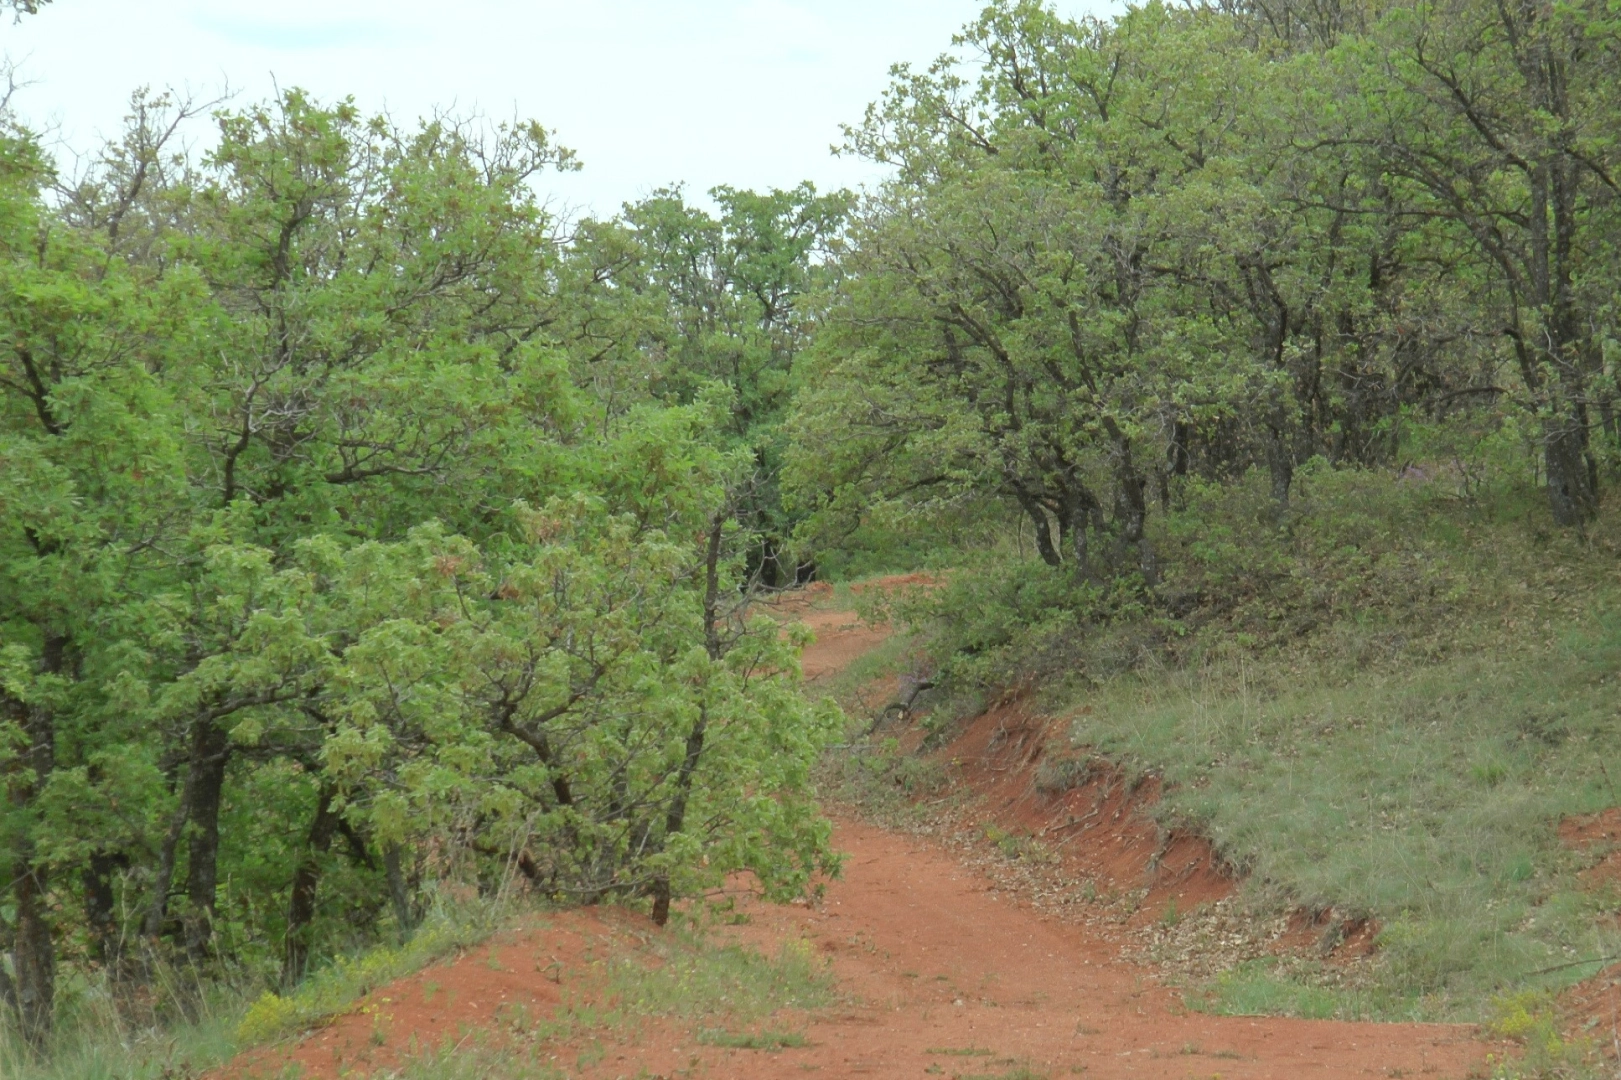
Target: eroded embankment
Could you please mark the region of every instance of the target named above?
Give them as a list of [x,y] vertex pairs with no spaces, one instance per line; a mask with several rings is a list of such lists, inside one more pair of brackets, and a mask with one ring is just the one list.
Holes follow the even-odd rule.
[[[1159,778],[1151,774],[1130,775],[1116,763],[1071,745],[1066,724],[1043,714],[1024,699],[1011,697],[971,720],[931,756],[944,770],[946,789],[975,796],[964,812],[1007,858],[1027,863],[1024,873],[1039,901],[1114,928],[1129,954],[1194,975],[1210,975],[1249,958],[1290,954],[1347,966],[1372,956],[1378,927],[1371,920],[1344,917],[1334,911],[1299,911],[1262,919],[1239,899],[1240,872],[1223,861],[1207,838],[1191,830],[1163,827],[1154,813],[1163,791]],[[919,742],[916,732],[899,732],[905,743]]]

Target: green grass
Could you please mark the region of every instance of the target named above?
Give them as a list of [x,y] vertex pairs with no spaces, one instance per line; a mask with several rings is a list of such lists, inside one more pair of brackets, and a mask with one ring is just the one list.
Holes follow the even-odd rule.
[[744,1022],[760,1019],[782,1009],[811,1010],[832,1003],[832,982],[826,968],[804,941],[786,942],[776,956],[768,956],[740,945],[718,943],[700,932],[682,931],[651,940],[643,949],[618,955],[606,962],[606,985],[592,995],[610,1003],[605,1014],[613,1022],[640,1016],[664,1016],[693,1020],[722,1015]]
[[[1299,972],[1279,973],[1276,960],[1266,959],[1247,962],[1221,976],[1208,985],[1186,995],[1185,1002],[1194,1010],[1224,1015],[1255,1016],[1290,1016],[1311,1019],[1357,1019],[1377,1017],[1388,1019],[1420,1018],[1401,1011],[1412,1002],[1400,995],[1331,985],[1314,985],[1301,978]],[[1311,967],[1312,974],[1322,974],[1321,965]]]
[[434,903],[422,925],[405,945],[376,947],[333,959],[287,996],[259,990],[251,973],[237,973],[234,979],[200,982],[183,970],[160,970],[152,989],[159,1007],[143,1009],[141,1019],[131,1019],[129,1008],[117,1008],[115,990],[105,979],[88,979],[66,971],[60,989],[55,1045],[47,1063],[35,1060],[0,1027],[0,1075],[9,1080],[156,1080],[195,1075],[225,1062],[243,1049],[319,1023],[323,1018],[342,1011],[377,986],[414,971],[445,954],[480,942],[518,915],[515,906],[467,898]]
[[[1246,876],[1249,896],[1260,908],[1298,906],[1380,921],[1379,959],[1354,991],[1333,990],[1307,971],[1241,970],[1207,992],[1205,1006],[1226,1012],[1481,1018],[1505,992],[1568,985],[1599,969],[1572,961],[1621,953],[1612,913],[1621,896],[1583,890],[1574,875],[1588,857],[1562,848],[1555,831],[1561,817],[1621,805],[1620,779],[1621,589],[1611,521],[1584,537],[1549,532],[1510,501],[1492,511],[1354,475],[1321,477],[1288,531],[1253,535],[1248,560],[1255,578],[1220,578],[1197,545],[1237,558],[1216,542],[1249,512],[1239,492],[1199,530],[1185,524],[1183,587],[1204,589],[1209,607],[1159,631],[1161,644],[1124,670],[1096,664],[1067,691],[1076,757],[1099,752],[1137,775],[1151,771],[1166,782],[1158,813],[1165,824],[1196,827]],[[1134,624],[1104,629],[1077,656],[1113,637],[1140,640],[1142,628]]]
[[[1555,833],[1561,817],[1621,805],[1621,563],[1621,521],[1614,510],[1583,534],[1549,526],[1542,495],[1517,481],[1463,492],[1444,479],[1409,484],[1382,472],[1313,467],[1301,470],[1289,510],[1280,514],[1257,476],[1230,485],[1189,485],[1182,506],[1153,525],[1164,579],[1151,599],[1128,588],[1102,589],[998,550],[969,555],[941,588],[900,608],[905,624],[945,672],[952,698],[936,711],[950,718],[1012,684],[1028,689],[1033,703],[1071,719],[1073,748],[1048,754],[1036,782],[1050,792],[1083,783],[1094,756],[1164,780],[1161,822],[1202,831],[1246,878],[1245,897],[1261,914],[1297,906],[1378,920],[1378,956],[1351,976],[1305,963],[1245,967],[1192,994],[1198,1007],[1233,1013],[1484,1019],[1499,996],[1528,988],[1557,988],[1594,974],[1600,964],[1577,961],[1621,953],[1614,914],[1621,896],[1584,890],[1575,873],[1595,856],[1564,850]],[[905,768],[878,748],[868,750],[861,779],[880,797],[904,786]]]
[[689,928],[610,945],[578,983],[567,986],[563,1005],[552,1016],[533,1016],[515,1006],[502,1011],[498,1026],[453,1045],[422,1049],[399,1070],[402,1080],[485,1078],[492,1080],[551,1080],[568,1074],[552,1059],[561,1045],[586,1048],[576,1051],[583,1060],[600,1053],[600,1037],[633,1033],[639,1021],[655,1016],[695,1024],[694,1037],[702,1045],[770,1051],[810,1045],[803,1033],[767,1027],[740,1031],[784,1010],[811,1011],[832,1004],[835,992],[827,968],[803,941],[786,943],[774,956],[718,940],[706,931]]
[[1617,803],[1602,764],[1621,741],[1613,679],[1621,653],[1621,625],[1596,623],[1551,645],[1513,656],[1486,649],[1403,670],[1351,673],[1327,664],[1307,671],[1286,661],[1215,666],[1118,680],[1095,694],[1072,728],[1075,742],[1164,777],[1168,790],[1158,812],[1168,822],[1192,823],[1212,839],[1224,856],[1247,871],[1253,888],[1305,907],[1379,918],[1384,984],[1440,1015],[1476,1007],[1492,995],[1527,985],[1559,985],[1593,974],[1598,965],[1543,969],[1621,950],[1621,937],[1596,918],[1616,900],[1577,889],[1573,874],[1580,859],[1560,846],[1554,828],[1563,815],[1593,811]]
[[376,1080],[455,1080],[567,1080],[569,1072],[552,1060],[552,1056],[544,1045],[513,1046],[509,1041],[498,1045],[474,1038],[455,1046],[449,1046],[414,1056],[400,1067],[377,1074]]

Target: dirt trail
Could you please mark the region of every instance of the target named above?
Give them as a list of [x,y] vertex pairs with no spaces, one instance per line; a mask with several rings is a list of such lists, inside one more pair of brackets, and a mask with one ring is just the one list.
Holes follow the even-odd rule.
[[[1494,1048],[1463,1025],[1379,1024],[1213,1016],[1191,1012],[1144,967],[1118,959],[1119,945],[1099,928],[1041,914],[929,837],[898,834],[852,820],[838,820],[833,841],[848,859],[819,906],[765,904],[742,887],[732,893],[748,923],[725,931],[769,952],[800,939],[828,958],[844,1005],[818,1014],[774,1017],[759,1027],[803,1031],[810,1044],[771,1052],[699,1045],[694,1030],[668,1020],[608,1035],[585,1060],[560,1045],[557,1060],[572,1076],[744,1078],[878,1076],[1159,1078],[1317,1080],[1377,1076],[1460,1078],[1486,1075],[1485,1055]],[[578,953],[590,933],[652,933],[628,913],[574,914],[552,922],[552,930],[510,935],[487,948],[377,992],[370,1005],[303,1043],[258,1061],[297,1059],[312,1078],[386,1063],[365,1048],[383,1011],[392,1031],[415,1031],[429,1045],[440,1032],[495,1026],[495,1005],[525,1000],[541,1006],[558,1000],[554,966]],[[852,613],[825,610],[830,596],[825,587],[795,604],[820,635],[803,659],[808,678],[826,678],[881,642],[885,634],[860,625]],[[427,984],[460,988],[460,1007],[422,1002]],[[969,735],[953,751],[989,753]]]
[[[1210,1016],[1186,1011],[1175,994],[1159,986],[1139,967],[1114,960],[1114,946],[1079,926],[1040,916],[932,843],[847,821],[839,823],[835,841],[848,856],[844,876],[830,885],[820,911],[743,902],[753,920],[745,934],[762,945],[802,935],[831,957],[839,985],[863,1004],[808,1024],[809,1048],[714,1062],[710,1076],[801,1077],[811,1067],[826,1075],[918,1076],[936,1064],[947,1074],[1001,1074],[1020,1066],[1048,1076],[1244,1078],[1465,1077],[1488,1050],[1467,1027],[1452,1025],[1386,1025]],[[942,1050],[989,1052],[971,1056]]]

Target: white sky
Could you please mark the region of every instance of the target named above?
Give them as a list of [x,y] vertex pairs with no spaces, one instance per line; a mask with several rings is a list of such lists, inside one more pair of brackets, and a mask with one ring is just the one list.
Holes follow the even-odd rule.
[[[873,165],[828,154],[843,122],[855,122],[886,85],[891,62],[924,64],[949,47],[950,36],[979,12],[977,0],[373,0],[58,0],[16,25],[0,14],[0,50],[19,66],[29,85],[16,99],[17,110],[36,127],[51,123],[65,145],[81,152],[117,132],[131,89],[141,86],[187,88],[207,98],[228,82],[239,104],[269,96],[275,84],[304,87],[326,101],[352,94],[366,113],[385,109],[405,121],[439,108],[537,119],[581,155],[584,173],[541,180],[540,187],[568,207],[604,215],[664,184],[683,180],[694,195],[723,182],[739,187],[787,187],[807,178],[825,190],[874,180]],[[1065,15],[1118,11],[1118,0],[1059,0]]]

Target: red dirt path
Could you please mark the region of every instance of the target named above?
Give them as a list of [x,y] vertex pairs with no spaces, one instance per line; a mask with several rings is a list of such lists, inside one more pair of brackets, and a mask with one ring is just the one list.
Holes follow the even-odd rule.
[[[810,1045],[770,1052],[700,1046],[692,1029],[664,1020],[610,1035],[600,1061],[578,1062],[573,1048],[559,1046],[557,1063],[579,1077],[827,1077],[1004,1076],[1021,1068],[1046,1077],[1336,1080],[1374,1076],[1458,1078],[1486,1075],[1483,1058],[1493,1048],[1463,1025],[1378,1024],[1212,1016],[1191,1012],[1145,968],[1118,959],[1118,945],[1100,929],[1038,913],[930,838],[897,834],[851,820],[839,820],[833,841],[848,859],[819,906],[765,904],[741,888],[734,895],[751,922],[727,931],[772,953],[785,941],[803,939],[828,958],[845,1005],[816,1014],[773,1017],[758,1027],[804,1032]],[[559,988],[595,938],[658,933],[631,914],[571,913],[384,988],[367,1001],[372,1011],[352,1013],[304,1042],[253,1058],[269,1074],[291,1057],[312,1077],[352,1076],[393,1064],[409,1043],[423,1048],[497,1027],[496,1009],[517,1001],[542,1011],[559,1001]],[[1158,838],[1122,792],[1072,808],[1071,819],[1090,813],[1092,824],[1066,819],[1063,800],[1040,806],[1030,795],[1029,771],[1042,745],[1016,733],[1028,717],[1012,714],[973,725],[947,752],[957,756],[960,780],[985,794],[989,807],[1058,839],[1069,833],[1068,856],[1118,875],[1142,875],[1142,846],[1154,837],[1158,895],[1217,896],[1230,887],[1201,843],[1185,837]],[[852,613],[805,610],[821,636],[803,658],[807,677],[831,674],[883,639],[883,632],[860,626]]]

